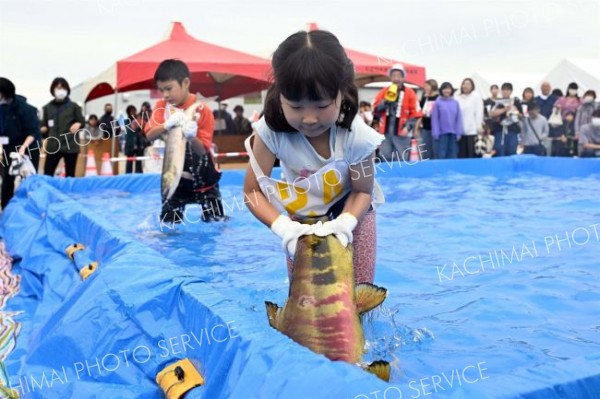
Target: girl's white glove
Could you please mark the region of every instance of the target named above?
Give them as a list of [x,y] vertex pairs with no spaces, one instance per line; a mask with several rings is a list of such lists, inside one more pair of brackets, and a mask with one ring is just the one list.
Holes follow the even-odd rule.
[[288,257],[294,257],[298,240],[300,236],[313,234],[314,226],[312,225],[302,224],[296,221],[292,221],[288,216],[280,215],[272,224],[270,228],[278,237],[282,239],[282,246]]
[[333,220],[322,223],[318,223],[315,225],[314,234],[323,237],[332,234],[334,234],[341,244],[345,247],[353,241],[353,231],[358,222],[357,218],[348,212],[345,212]]

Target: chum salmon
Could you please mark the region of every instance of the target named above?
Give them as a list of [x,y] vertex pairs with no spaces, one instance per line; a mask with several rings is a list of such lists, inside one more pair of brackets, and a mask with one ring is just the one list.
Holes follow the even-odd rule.
[[[165,150],[163,162],[161,182],[161,191],[163,203],[170,199],[176,190],[182,177],[184,167],[187,141],[183,132],[182,126],[176,126],[171,129],[163,136],[165,141]],[[197,121],[196,110],[202,103],[196,102],[184,111],[185,117],[185,121]],[[170,109],[175,111],[174,106]]]
[[[280,308],[274,303],[266,302],[267,314],[271,326],[289,337],[296,342],[332,360],[340,360],[355,364],[360,362],[364,353],[365,342],[362,324],[360,316],[380,305],[387,297],[387,290],[369,283],[362,283],[355,285],[351,246],[345,248],[333,234],[323,237],[315,235],[307,235],[299,238],[295,255],[288,299],[284,307]],[[389,381],[390,367],[388,362],[376,361],[363,368],[384,380]]]

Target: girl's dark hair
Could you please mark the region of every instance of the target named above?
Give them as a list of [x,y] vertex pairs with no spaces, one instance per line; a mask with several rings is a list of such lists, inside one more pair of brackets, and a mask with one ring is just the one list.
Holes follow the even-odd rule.
[[[578,84],[574,82],[572,82],[568,85],[565,96],[569,96],[568,90],[571,89],[579,90],[578,89]],[[578,98],[579,98],[578,94],[576,94],[575,97]]]
[[67,90],[67,97],[70,96],[71,90],[69,85],[65,78],[61,77],[56,77],[52,82],[50,88],[50,92],[53,97],[54,95],[54,89],[59,85],[63,87],[63,88]]
[[475,90],[475,84],[472,78],[466,78],[462,81],[460,91],[461,94],[464,94],[462,87],[465,81],[469,81],[471,83],[472,87],[472,92],[476,91]]
[[190,74],[189,69],[183,61],[175,59],[166,59],[161,62],[155,72],[154,79],[155,83],[159,81],[163,82],[171,80],[176,80],[180,85],[185,78],[190,78]]
[[6,99],[12,99],[15,97],[16,89],[14,85],[10,80],[3,77],[0,77],[0,94]]
[[336,37],[330,32],[317,30],[309,32],[303,31],[291,35],[279,45],[272,58],[272,72],[273,82],[266,95],[264,112],[266,122],[272,130],[282,132],[298,132],[289,125],[282,111],[280,95],[292,101],[300,101],[304,99],[316,101],[335,99],[340,91],[342,96],[340,119],[336,124],[341,127],[349,129],[358,111],[358,91],[354,81],[354,66]]
[[563,97],[563,91],[557,88],[552,90],[551,94],[559,97]]
[[431,91],[433,92],[437,92],[438,90],[438,84],[436,80],[434,79],[430,79],[425,81],[425,84],[427,84],[431,87]]
[[126,116],[129,117],[133,112],[133,114],[137,114],[137,110],[135,106],[133,105],[129,105],[126,109]]
[[454,94],[455,90],[450,82],[443,82],[440,88],[439,92],[442,97],[443,97],[443,90],[447,88],[450,88],[452,92],[451,92],[450,96],[451,98]]
[[98,121],[98,118],[96,114],[91,114],[88,118],[88,123],[90,120],[94,120]]

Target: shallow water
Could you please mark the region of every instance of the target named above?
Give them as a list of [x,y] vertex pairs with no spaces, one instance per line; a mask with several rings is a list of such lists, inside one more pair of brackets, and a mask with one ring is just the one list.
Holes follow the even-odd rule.
[[[365,360],[386,359],[393,363],[392,381],[406,394],[425,396],[434,388],[408,383],[438,376],[461,372],[471,380],[600,352],[600,239],[600,176],[565,180],[527,173],[513,178],[478,177],[455,174],[425,179],[403,178],[382,178],[381,182],[387,203],[378,209],[377,269],[375,283],[388,288],[389,294],[384,306],[367,317],[365,324],[368,351]],[[197,277],[236,300],[248,321],[263,320],[266,332],[269,327],[264,316],[264,299],[284,304],[289,282],[279,242],[269,229],[258,222],[243,205],[240,186],[224,186],[222,192],[231,221],[209,225],[198,221],[199,209],[188,208],[185,223],[174,230],[159,222],[160,201],[158,186],[155,192],[133,194],[111,190],[93,196],[76,196],[85,206],[98,209],[112,222],[183,267],[193,270]],[[445,380],[442,395],[450,393],[452,384]]]

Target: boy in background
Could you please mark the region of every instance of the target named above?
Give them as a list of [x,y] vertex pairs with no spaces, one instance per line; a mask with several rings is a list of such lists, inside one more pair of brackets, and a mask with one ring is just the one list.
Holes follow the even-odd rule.
[[163,97],[156,104],[149,120],[144,129],[148,140],[152,141],[177,126],[181,126],[187,140],[185,161],[183,174],[176,191],[162,206],[161,222],[176,223],[183,221],[185,204],[196,203],[202,207],[202,220],[206,222],[225,220],[218,183],[221,175],[216,168],[210,150],[212,143],[214,127],[214,117],[207,104],[201,103],[195,111],[196,121],[185,120],[184,111],[196,103],[196,96],[189,92],[191,82],[189,70],[186,64],[179,60],[167,59],[160,63],[155,73],[154,80]]

